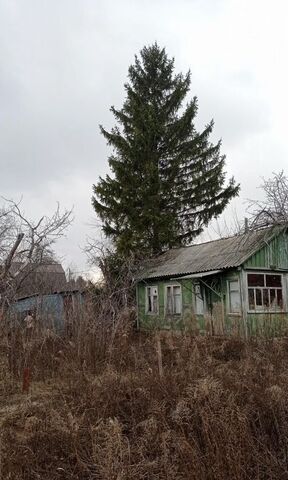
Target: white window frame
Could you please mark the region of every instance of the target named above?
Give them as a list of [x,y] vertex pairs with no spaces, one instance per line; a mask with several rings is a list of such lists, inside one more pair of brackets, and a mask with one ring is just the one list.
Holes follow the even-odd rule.
[[[165,316],[178,316],[182,315],[183,309],[182,289],[182,288],[181,284],[173,283],[174,284],[169,284],[165,285],[165,299],[164,303],[165,311]],[[180,313],[175,313],[174,310],[174,304],[173,307],[173,311],[172,313],[168,313],[167,311],[167,307],[168,301],[167,303],[168,295],[168,288],[172,288],[172,292],[174,288],[180,288]],[[172,300],[173,298],[174,297],[172,293]]]
[[[242,309],[241,306],[241,295],[239,278],[231,278],[227,279],[227,312],[232,315],[237,315],[241,314]],[[239,292],[239,311],[232,311],[231,306],[231,290],[230,285],[232,283],[237,283],[238,287],[238,289],[232,290],[234,292]]]
[[[246,281],[247,303],[247,312],[250,313],[279,313],[279,312],[283,313],[287,311],[286,304],[286,298],[285,279],[283,274],[279,272],[263,271],[254,270],[252,271],[246,271]],[[282,309],[278,308],[265,308],[263,301],[263,290],[269,290],[269,298],[270,296],[270,290],[282,290],[282,297],[283,307]],[[261,290],[262,301],[262,305],[256,305],[256,297],[254,291],[254,301],[255,309],[250,309],[249,300],[249,289],[255,289]],[[262,288],[261,286],[253,287],[248,285],[248,274],[256,274],[263,275],[265,280],[264,281],[264,285]],[[281,277],[281,287],[266,287],[266,280],[265,275],[276,275]]]
[[[148,315],[158,315],[159,313],[159,295],[158,286],[156,285],[147,285],[145,288],[145,313]],[[155,289],[157,292],[157,298],[156,307],[156,311],[152,310],[149,310],[149,289]],[[154,296],[153,294],[152,297]],[[153,301],[152,304],[153,306]]]

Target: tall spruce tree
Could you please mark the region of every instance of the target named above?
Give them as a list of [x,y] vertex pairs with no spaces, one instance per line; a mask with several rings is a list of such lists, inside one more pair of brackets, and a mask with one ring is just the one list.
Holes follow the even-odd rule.
[[197,113],[197,98],[195,97],[183,107],[183,102],[190,88],[190,73],[174,75],[174,59],[169,59],[164,49],[160,49],[156,43],[149,47],[144,47],[129,70],[129,80],[125,87],[127,96],[121,110],[111,109],[118,124],[109,133],[102,126],[100,130],[114,150],[109,159],[112,174],[100,179],[93,187],[94,195],[92,201],[95,211],[102,221],[104,233],[113,240],[119,253],[126,254],[132,252],[148,255],[160,253],[167,248],[189,244],[199,234],[212,218],[219,216],[231,199],[239,193],[239,187],[232,177],[225,185],[225,156],[220,154],[221,141],[214,146],[209,140],[213,127],[213,120],[199,133],[193,124]]

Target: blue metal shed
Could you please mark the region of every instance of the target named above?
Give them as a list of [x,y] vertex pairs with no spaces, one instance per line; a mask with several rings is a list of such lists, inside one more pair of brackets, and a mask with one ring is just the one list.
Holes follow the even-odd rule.
[[29,311],[35,313],[37,320],[41,326],[54,329],[60,331],[64,329],[68,319],[69,321],[69,314],[78,307],[83,305],[83,292],[76,290],[71,291],[64,291],[47,294],[36,294],[29,296],[20,298],[11,306],[11,312],[16,314],[20,322],[26,316]]

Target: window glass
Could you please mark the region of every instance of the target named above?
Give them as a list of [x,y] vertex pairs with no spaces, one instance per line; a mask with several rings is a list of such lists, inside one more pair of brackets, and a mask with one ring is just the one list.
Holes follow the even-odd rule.
[[182,310],[182,308],[181,287],[176,285],[166,286],[166,313],[169,314],[181,314]]
[[158,297],[155,295],[153,295],[152,305],[152,309],[154,313],[157,313],[158,309]]
[[281,281],[281,275],[274,275],[266,274],[266,286],[269,287],[280,287],[282,286]]
[[249,308],[249,310],[255,310],[255,304],[254,289],[248,289]]
[[152,286],[150,287],[146,287],[146,312],[148,313],[152,313],[157,314],[158,312],[158,287],[156,286]]
[[180,295],[181,291],[181,290],[180,286],[175,286],[174,285],[173,290],[174,295]]
[[232,291],[230,294],[230,311],[233,313],[239,313],[241,309],[240,308],[240,296],[239,292]]
[[254,274],[248,274],[248,286],[255,287],[264,287],[264,274],[256,274],[252,273]]
[[176,314],[180,314],[181,312],[181,299],[180,294],[176,294],[174,298],[175,298],[175,309],[174,313]]
[[282,308],[283,310],[283,301],[282,290],[278,289],[277,292],[277,303],[281,310]]
[[168,286],[166,291],[167,291],[166,308],[167,313],[172,314],[173,312],[173,305],[172,290],[170,286]]
[[248,279],[248,300],[249,310],[264,311],[262,310],[275,311],[283,310],[282,275],[278,274],[263,274],[250,273],[247,275]]
[[151,312],[152,310],[152,300],[149,292],[148,295],[148,312]]
[[235,281],[229,281],[230,291],[230,292],[233,291],[239,291],[239,285],[237,280]]
[[270,303],[269,298],[269,290],[267,289],[263,289],[263,303],[265,308],[268,308]]
[[196,314],[201,315],[204,313],[204,308],[203,291],[202,293],[200,284],[195,284],[195,288],[194,286],[195,292],[195,304]]
[[262,297],[262,293],[261,289],[255,289],[256,297],[256,306],[262,306],[263,304]]
[[274,289],[270,289],[270,307],[275,308],[276,304],[277,306],[276,295],[276,290]]
[[239,313],[241,310],[241,304],[240,297],[239,284],[237,280],[235,281],[229,281],[229,309],[231,313]]

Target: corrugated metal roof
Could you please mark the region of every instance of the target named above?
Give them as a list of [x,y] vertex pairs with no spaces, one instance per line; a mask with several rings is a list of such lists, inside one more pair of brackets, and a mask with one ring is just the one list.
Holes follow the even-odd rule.
[[249,257],[261,248],[284,227],[272,227],[235,236],[190,246],[172,249],[153,259],[149,262],[149,266],[145,266],[139,277],[142,279],[146,279],[188,274],[237,267],[244,263]]
[[[37,264],[35,263],[28,263],[25,269],[25,272],[28,271],[40,273],[49,273],[65,275],[65,272],[61,264],[56,262],[52,262],[48,263],[46,262],[45,262]],[[23,263],[19,262],[13,262],[11,266],[11,272],[13,275],[17,273],[18,270],[22,267]]]
[[17,297],[25,297],[35,293],[48,293],[57,290],[62,290],[66,288],[67,281],[63,267],[60,263],[52,262],[52,261],[39,264],[27,264],[25,268],[21,271],[22,263],[12,263],[12,274],[19,279],[19,288],[17,292]]
[[73,290],[66,290],[56,291],[49,293],[36,293],[29,295],[24,296],[16,298],[15,303],[28,299],[38,297],[43,297],[59,295],[64,296],[72,295],[73,294],[74,295],[78,293],[82,294],[85,293],[85,290],[75,289],[71,289]]

